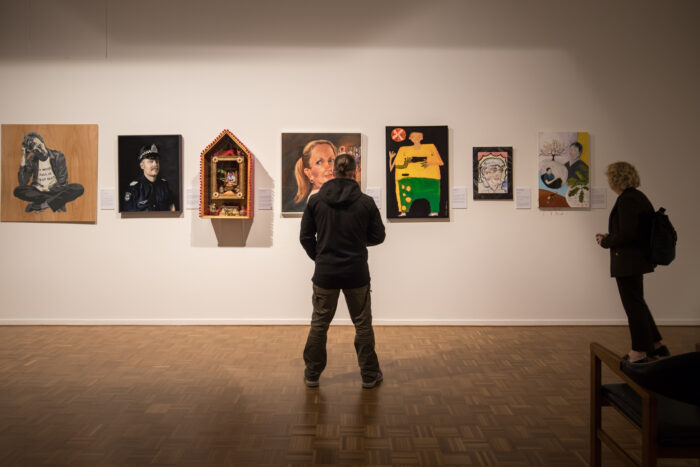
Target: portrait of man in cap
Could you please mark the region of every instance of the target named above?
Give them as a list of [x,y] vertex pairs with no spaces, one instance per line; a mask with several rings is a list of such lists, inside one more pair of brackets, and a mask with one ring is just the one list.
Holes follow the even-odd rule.
[[[162,165],[164,161],[169,161],[171,165],[177,160],[176,168],[179,169],[179,136],[177,136],[177,148],[175,149],[166,142],[157,141],[155,137],[144,144],[139,145],[137,150],[133,150],[135,142],[143,143],[147,137],[120,137],[119,143],[120,171],[120,212],[140,212],[163,211],[173,212],[177,210],[177,201],[171,186],[163,174]],[[123,140],[123,138],[137,138],[137,140]],[[134,169],[134,163],[138,164],[138,170]],[[124,184],[128,179],[128,184]],[[128,147],[128,151],[124,150]]]

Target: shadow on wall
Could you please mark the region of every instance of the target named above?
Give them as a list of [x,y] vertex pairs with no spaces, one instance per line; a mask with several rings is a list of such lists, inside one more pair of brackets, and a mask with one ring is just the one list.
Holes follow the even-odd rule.
[[[191,246],[196,247],[251,247],[268,248],[273,246],[273,210],[259,210],[255,204],[254,197],[254,217],[250,219],[200,219],[198,210],[193,211],[191,235]],[[274,180],[261,163],[260,159],[256,159],[254,171],[254,186],[256,193],[260,189],[274,189]],[[200,181],[198,175],[191,180],[191,186],[198,186]]]

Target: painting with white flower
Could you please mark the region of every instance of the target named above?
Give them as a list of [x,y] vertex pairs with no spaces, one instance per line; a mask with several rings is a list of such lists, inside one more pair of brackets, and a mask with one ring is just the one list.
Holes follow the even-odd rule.
[[539,208],[590,208],[590,180],[589,171],[590,163],[589,134],[585,132],[539,132],[538,168],[539,178]]

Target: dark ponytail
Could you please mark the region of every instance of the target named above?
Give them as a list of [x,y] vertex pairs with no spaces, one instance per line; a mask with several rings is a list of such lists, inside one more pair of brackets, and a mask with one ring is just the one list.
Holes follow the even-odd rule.
[[337,156],[334,163],[334,171],[335,177],[352,178],[356,169],[356,165],[355,158],[351,155],[343,153]]

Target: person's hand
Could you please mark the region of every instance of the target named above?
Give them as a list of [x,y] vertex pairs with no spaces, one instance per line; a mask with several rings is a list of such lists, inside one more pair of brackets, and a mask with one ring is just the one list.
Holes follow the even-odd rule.
[[597,233],[599,234],[596,234],[595,238],[598,245],[601,245],[602,242],[605,237],[607,237],[607,234],[603,234]]

